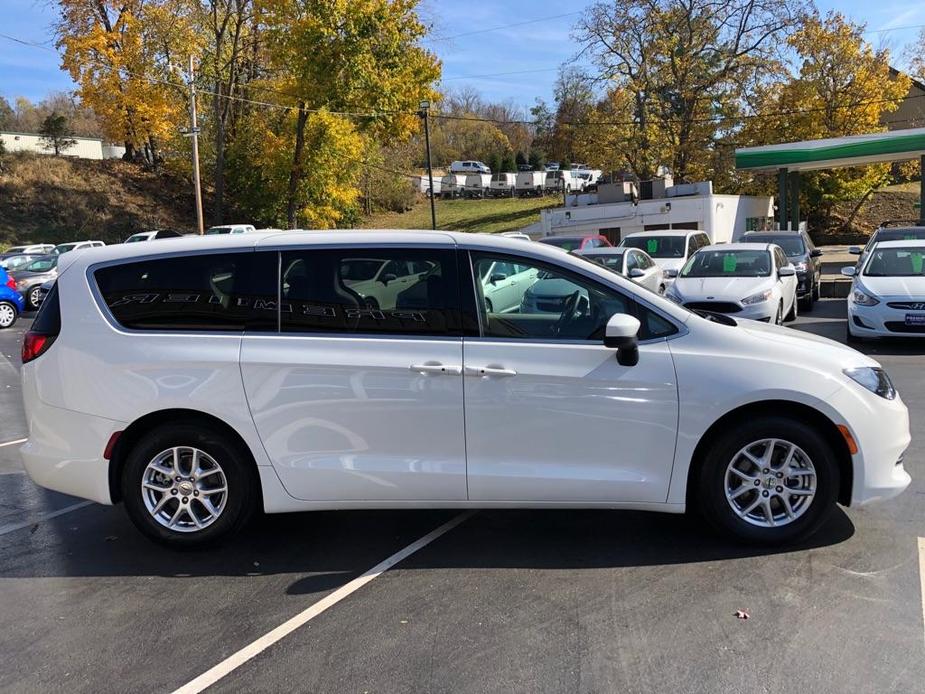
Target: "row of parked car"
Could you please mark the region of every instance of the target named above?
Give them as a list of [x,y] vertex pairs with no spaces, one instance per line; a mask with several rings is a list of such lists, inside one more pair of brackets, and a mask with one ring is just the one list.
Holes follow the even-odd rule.
[[449,199],[458,198],[521,197],[590,192],[594,191],[604,173],[598,170],[582,169],[558,170],[524,171],[517,173],[476,173],[467,175],[452,173],[434,180],[434,193],[440,197]]
[[797,316],[799,304],[809,311],[820,294],[821,266],[818,260],[822,253],[804,232],[757,232],[745,234],[737,243],[712,244],[704,231],[675,229],[632,233],[623,238],[619,246],[613,247],[604,236],[554,236],[543,238],[539,242],[556,246],[609,268],[687,308],[780,324]]

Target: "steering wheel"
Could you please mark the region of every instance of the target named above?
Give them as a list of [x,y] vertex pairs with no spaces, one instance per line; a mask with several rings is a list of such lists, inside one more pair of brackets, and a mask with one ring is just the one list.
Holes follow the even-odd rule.
[[554,335],[557,337],[561,335],[569,324],[576,318],[577,310],[581,297],[581,290],[577,290],[564,301],[561,315],[554,327]]

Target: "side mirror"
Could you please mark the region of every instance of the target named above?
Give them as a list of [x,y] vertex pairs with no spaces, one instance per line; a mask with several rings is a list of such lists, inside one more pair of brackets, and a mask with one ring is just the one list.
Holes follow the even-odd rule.
[[861,255],[862,251],[862,249],[858,246],[850,246],[848,250],[849,253],[855,255]]
[[644,276],[645,272],[638,268],[634,268],[630,270],[628,277],[632,279],[636,279]]
[[823,251],[819,249],[813,249],[810,253],[810,257],[815,258],[819,257],[823,255]]
[[678,277],[679,271],[676,269],[668,269],[663,271],[663,276],[666,278],[673,279]]
[[855,266],[849,266],[841,268],[840,273],[845,276],[850,277],[854,277],[857,271]]
[[491,274],[489,281],[492,284],[496,284],[508,278],[502,274]]
[[383,285],[387,285],[391,282],[397,279],[396,275],[390,273],[382,276],[380,279]]
[[779,269],[778,274],[781,278],[785,277],[796,276],[796,270],[791,266],[784,266]]
[[623,366],[635,366],[639,361],[638,342],[638,332],[641,324],[638,319],[627,314],[616,313],[608,321],[605,328],[604,345],[609,348],[617,350],[617,362]]

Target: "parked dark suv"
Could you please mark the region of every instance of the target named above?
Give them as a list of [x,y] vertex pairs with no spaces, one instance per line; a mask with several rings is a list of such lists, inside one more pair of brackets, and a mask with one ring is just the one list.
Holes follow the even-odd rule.
[[795,266],[798,281],[797,294],[802,310],[811,310],[814,302],[819,299],[822,265],[818,258],[823,254],[821,250],[817,249],[806,232],[782,231],[771,232],[749,232],[739,239],[742,242],[758,242],[775,244],[781,247],[789,260]]

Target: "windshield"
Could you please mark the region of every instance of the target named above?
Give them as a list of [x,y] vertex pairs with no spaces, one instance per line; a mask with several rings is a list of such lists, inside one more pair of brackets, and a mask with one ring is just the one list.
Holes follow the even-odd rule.
[[742,240],[775,244],[781,247],[788,257],[798,257],[806,255],[806,248],[803,240],[801,236],[794,234],[788,234],[786,235],[775,235],[747,236]]
[[652,258],[685,258],[686,236],[632,236],[623,239],[621,245],[645,250]]
[[205,235],[222,234],[228,234],[232,232],[232,227],[228,226],[217,226],[215,227],[211,227],[205,231]]
[[56,267],[57,263],[57,257],[52,258],[45,258],[36,260],[23,267],[23,270],[31,272],[46,272]]
[[863,274],[867,276],[882,277],[891,276],[895,277],[918,276],[923,276],[923,257],[925,257],[925,247],[901,247],[899,248],[876,248],[871,255]]
[[765,250],[716,250],[712,251],[699,251],[691,257],[679,274],[683,277],[764,277],[770,275],[771,261],[769,252]]
[[580,256],[615,271],[622,272],[623,254],[585,254]]
[[141,233],[129,237],[124,243],[131,243],[145,241],[148,237],[148,233]]

